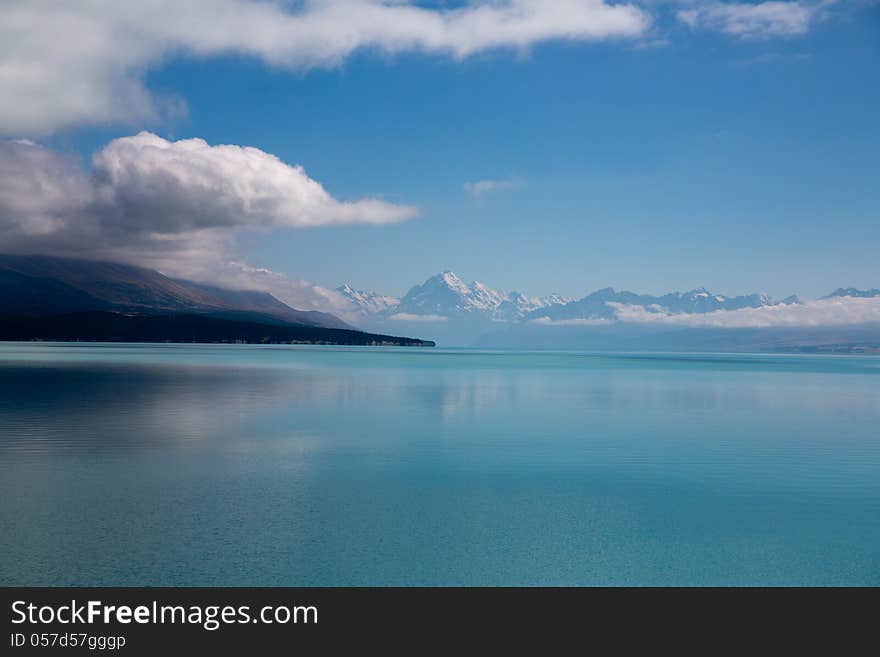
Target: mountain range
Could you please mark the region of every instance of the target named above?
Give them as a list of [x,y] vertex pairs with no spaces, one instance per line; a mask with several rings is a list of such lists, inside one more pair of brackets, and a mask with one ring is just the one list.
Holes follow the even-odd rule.
[[[658,296],[616,290],[610,287],[598,290],[578,299],[567,298],[557,294],[541,297],[530,297],[516,291],[504,293],[476,281],[466,285],[453,271],[446,271],[429,278],[423,283],[413,287],[401,298],[361,290],[345,285],[337,289],[363,317],[388,318],[399,316],[441,319],[468,318],[480,318],[493,321],[527,321],[544,318],[552,320],[583,319],[617,319],[617,304],[644,307],[648,312],[683,313],[707,313],[716,311],[802,303],[795,294],[777,302],[765,294],[757,293],[739,296],[727,296],[710,292],[703,287],[684,292],[674,292]],[[862,291],[841,288],[828,296],[869,296],[880,295],[878,290]]]
[[[375,330],[388,330],[390,326],[425,327],[421,330],[444,344],[465,344],[524,346],[539,344],[551,347],[564,333],[556,331],[549,337],[540,332],[550,325],[578,325],[581,334],[590,327],[613,324],[603,345],[622,343],[625,334],[633,334],[632,344],[638,344],[638,337],[662,329],[661,324],[654,328],[648,326],[652,318],[664,321],[704,316],[715,317],[711,313],[772,309],[775,314],[786,308],[806,307],[796,294],[777,300],[761,293],[731,296],[712,292],[702,287],[659,295],[643,294],[606,287],[576,299],[559,296],[531,297],[517,291],[503,292],[476,281],[468,284],[452,271],[444,271],[412,287],[401,299],[345,285],[336,290],[351,307],[346,314],[355,324]],[[846,298],[868,299],[880,296],[880,289],[839,288],[821,300],[830,300]],[[641,321],[641,327],[628,326],[635,312]],[[811,329],[809,340],[822,338],[817,331]],[[785,332],[776,331],[773,344],[777,344]],[[748,344],[758,344],[759,330]],[[501,335],[506,331],[521,340],[512,342],[510,335]],[[858,335],[875,335],[875,328]],[[834,334],[835,340],[843,334],[838,328]],[[740,332],[735,334],[739,343],[744,333]],[[601,331],[593,330],[592,337],[600,335]],[[565,346],[561,341],[554,346]]]
[[211,285],[169,278],[154,270],[125,264],[33,255],[0,255],[0,339],[21,339],[142,340],[312,342],[355,344],[428,344],[416,339],[366,333],[358,330],[330,313],[298,310],[285,304],[267,292],[229,289]]
[[[125,264],[33,255],[0,255],[0,339],[233,341],[256,342],[316,342],[336,344],[433,344],[432,339],[449,346],[483,346],[624,349],[688,349],[702,345],[707,349],[855,349],[880,350],[880,302],[880,289],[839,288],[819,300],[802,302],[795,294],[778,301],[759,293],[734,296],[714,293],[704,288],[654,295],[604,288],[573,300],[556,294],[536,298],[517,291],[503,292],[476,281],[467,284],[451,270],[432,276],[399,298],[345,285],[336,289],[339,298],[334,306],[344,320],[331,313],[293,308],[267,292],[231,289],[215,285],[170,278],[154,270]],[[402,333],[424,335],[432,340],[396,337]]]

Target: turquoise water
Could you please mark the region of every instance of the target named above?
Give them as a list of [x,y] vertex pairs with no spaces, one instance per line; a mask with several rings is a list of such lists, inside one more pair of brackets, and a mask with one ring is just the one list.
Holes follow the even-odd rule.
[[880,359],[852,357],[592,354],[212,345],[61,345],[0,343],[0,583],[27,585],[441,585],[717,584],[721,585],[880,584]]

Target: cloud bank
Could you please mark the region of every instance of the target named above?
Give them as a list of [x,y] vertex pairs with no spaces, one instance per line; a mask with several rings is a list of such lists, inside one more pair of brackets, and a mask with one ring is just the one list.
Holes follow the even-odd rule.
[[269,66],[300,70],[338,65],[354,52],[370,48],[385,53],[421,52],[460,58],[495,49],[525,49],[550,40],[591,41],[638,38],[647,32],[652,20],[641,10],[630,4],[610,4],[602,0],[474,0],[451,7],[431,7],[404,0],[303,0],[295,3],[279,0],[161,0],[69,2],[65,0],[5,0],[0,6],[0,133],[15,136],[47,134],[66,127],[87,124],[157,120],[164,115],[183,111],[180,98],[155,96],[143,85],[147,69],[180,54],[200,57],[242,55],[259,58]]
[[704,313],[670,313],[658,305],[645,306],[611,302],[605,304],[614,310],[615,319],[591,318],[576,318],[556,320],[546,316],[530,320],[529,323],[545,326],[574,327],[586,327],[605,326],[622,323],[688,328],[712,328],[725,329],[748,328],[794,328],[866,325],[880,325],[880,297],[834,296],[820,299],[796,303],[783,303],[758,307],[750,307],[733,310],[720,310]]
[[619,320],[625,322],[691,327],[720,328],[765,328],[839,326],[865,324],[880,324],[880,297],[863,298],[853,297],[835,297],[804,302],[800,304],[782,304],[734,310],[722,310],[701,314],[671,314],[637,306],[608,302],[616,311]]
[[339,295],[240,263],[237,238],[247,232],[348,224],[387,224],[406,220],[417,215],[417,208],[369,198],[353,201],[337,200],[299,166],[289,165],[275,156],[255,148],[228,145],[212,146],[199,138],[171,142],[146,131],[133,136],[113,140],[93,156],[89,171],[78,158],[61,154],[29,141],[0,141],[0,243],[4,252],[39,253],[121,261],[157,268],[166,274],[241,287],[273,290],[302,307],[325,307]]

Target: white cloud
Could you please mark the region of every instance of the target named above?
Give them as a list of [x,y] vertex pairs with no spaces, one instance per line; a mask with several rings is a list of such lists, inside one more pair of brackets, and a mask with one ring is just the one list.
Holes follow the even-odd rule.
[[718,2],[703,3],[687,9],[679,10],[676,14],[678,19],[693,29],[705,29],[745,38],[802,35],[808,32],[813,22],[817,20],[827,2],[808,2],[772,0],[758,3],[732,2],[728,3]]
[[487,179],[465,182],[463,186],[465,192],[475,197],[479,197],[487,193],[502,191],[515,188],[520,186],[523,182],[518,178],[509,178],[507,179],[496,179],[498,180]]
[[698,26],[699,13],[698,10],[690,9],[683,10],[679,10],[676,14],[678,20],[684,23],[692,29]]
[[599,326],[611,324],[612,320],[598,318],[594,319],[586,318],[575,318],[555,320],[545,316],[529,320],[530,323],[548,326]]
[[672,314],[654,311],[638,306],[608,302],[616,311],[619,320],[625,322],[691,327],[732,328],[753,328],[838,326],[864,324],[880,324],[880,297],[861,298],[855,297],[835,297],[796,304],[783,304],[734,310],[722,310],[701,314]]
[[357,50],[373,49],[387,53],[422,52],[461,58],[494,49],[525,49],[548,40],[594,41],[617,38],[636,39],[647,32],[651,22],[647,14],[630,4],[610,4],[602,0],[474,0],[452,8],[429,7],[402,0],[305,0],[293,3],[281,0],[210,0],[66,1],[5,0],[0,6],[0,132],[13,136],[46,134],[69,126],[115,122],[139,122],[181,111],[182,100],[172,97],[157,97],[144,86],[145,71],[179,54],[203,57],[233,54],[257,57],[270,66],[294,69],[335,66]]
[[200,138],[171,142],[147,132],[113,141],[94,155],[90,172],[76,157],[61,154],[28,141],[0,141],[0,248],[3,252],[40,253],[120,261],[156,268],[166,274],[235,287],[267,290],[301,308],[344,308],[348,303],[337,293],[266,270],[242,265],[236,242],[243,233],[343,224],[379,224],[401,221],[416,215],[418,209],[374,199],[343,201],[334,198],[299,166],[292,166],[259,149],[236,146],[210,146]]
[[134,229],[147,227],[156,233],[177,233],[195,229],[245,226],[252,228],[298,227],[354,223],[381,224],[403,221],[416,215],[416,208],[401,206],[374,199],[346,202],[336,200],[316,181],[308,177],[302,167],[288,165],[275,156],[255,148],[230,145],[209,146],[202,138],[171,142],[146,131],[134,136],[113,140],[93,157],[93,170],[98,202],[111,206],[115,221],[126,221]]
[[396,313],[388,317],[389,320],[398,321],[404,321],[430,323],[444,322],[448,321],[448,317],[434,314],[422,314],[400,313]]

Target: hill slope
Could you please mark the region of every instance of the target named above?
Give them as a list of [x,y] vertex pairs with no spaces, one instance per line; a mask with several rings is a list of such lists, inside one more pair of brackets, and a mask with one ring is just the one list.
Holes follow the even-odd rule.
[[44,340],[67,341],[305,343],[361,345],[433,346],[434,342],[356,330],[331,314],[291,308],[270,294],[262,291],[234,290],[169,278],[154,270],[123,264],[44,256],[0,255],[0,340]]
[[154,270],[125,264],[33,255],[0,255],[0,308],[3,312],[33,315],[54,315],[62,313],[93,310],[144,313],[190,312],[229,316],[260,321],[272,319],[288,323],[331,328],[352,328],[331,314],[293,309],[266,292],[226,289],[214,286],[169,278]]

